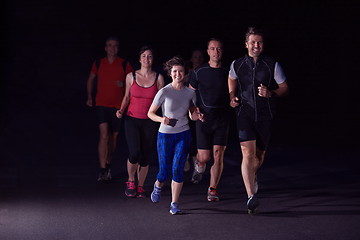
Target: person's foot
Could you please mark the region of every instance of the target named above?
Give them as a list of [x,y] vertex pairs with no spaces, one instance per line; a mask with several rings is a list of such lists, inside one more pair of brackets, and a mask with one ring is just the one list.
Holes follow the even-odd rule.
[[97,181],[101,183],[103,183],[107,181],[107,170],[105,168],[101,168],[99,172]]
[[178,203],[174,202],[172,202],[170,206],[170,213],[173,215],[177,215],[182,214],[182,212],[179,207]]
[[257,209],[259,205],[259,202],[256,196],[254,195],[253,195],[249,197],[247,201],[247,204],[248,212],[251,216],[252,215],[257,213]]
[[128,181],[127,183],[126,181],[126,186],[125,195],[128,197],[135,197],[136,195],[136,189],[135,182],[133,181]]
[[205,171],[206,167],[206,163],[204,166],[200,166],[200,164],[198,160],[197,159],[194,163],[194,171],[192,176],[192,180],[191,181],[196,184],[198,183],[202,180],[202,176]]
[[159,202],[161,195],[161,188],[156,186],[156,183],[154,183],[154,188],[151,194],[151,198],[152,202],[156,203]]
[[111,172],[110,168],[107,168],[106,171],[106,178],[105,176],[106,180],[107,181],[111,181],[112,179]]
[[209,187],[207,194],[207,199],[209,202],[218,201],[219,201],[219,199],[216,189],[217,188]]
[[146,197],[144,188],[141,186],[137,186],[137,193],[136,197],[139,198],[145,198]]

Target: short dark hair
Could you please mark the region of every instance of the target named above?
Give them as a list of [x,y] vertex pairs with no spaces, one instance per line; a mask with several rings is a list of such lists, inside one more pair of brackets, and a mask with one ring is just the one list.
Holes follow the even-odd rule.
[[262,36],[263,40],[264,38],[264,34],[263,30],[253,27],[248,27],[247,31],[245,35],[245,42],[247,42],[249,38],[250,35],[258,35]]
[[168,61],[164,63],[164,70],[168,73],[169,77],[171,74],[171,70],[173,66],[182,66],[186,69],[185,65],[185,61],[180,57],[179,56],[175,56],[169,60]]
[[117,41],[119,44],[119,39],[118,38],[114,36],[111,36],[106,39],[105,44],[109,41],[114,40],[112,41]]
[[139,56],[142,56],[140,55],[144,53],[144,52],[149,50],[154,56],[154,50],[151,46],[145,45],[146,46],[142,46],[139,52]]
[[219,38],[213,37],[209,39],[207,43],[207,49],[211,41],[215,41],[220,42],[222,47],[225,47],[223,45],[223,41]]

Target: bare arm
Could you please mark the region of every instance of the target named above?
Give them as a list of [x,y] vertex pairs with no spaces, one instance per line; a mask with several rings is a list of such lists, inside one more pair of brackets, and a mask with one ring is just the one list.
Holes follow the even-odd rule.
[[237,98],[235,94],[236,94],[237,85],[237,81],[236,79],[232,79],[229,75],[228,79],[228,83],[230,99],[230,106],[234,108],[235,107],[239,106],[239,102],[238,104],[239,99]]
[[160,74],[159,74],[157,82],[157,86],[158,90],[159,90],[164,87],[164,77]]
[[133,83],[133,77],[131,72],[129,73],[128,73],[126,77],[125,94],[122,101],[120,109],[116,112],[116,116],[119,118],[122,118],[124,112],[129,103],[130,99],[130,88]]
[[156,112],[159,108],[161,106],[157,106],[154,104],[152,104],[149,109],[148,114],[147,114],[150,119],[156,122],[159,122],[165,124],[163,125],[168,125],[170,121],[170,119],[166,117],[162,117],[156,114]]
[[272,91],[272,96],[274,96],[274,93],[276,97],[280,97],[288,95],[289,91],[288,85],[286,81],[280,84],[278,84],[279,88],[275,90]]
[[258,93],[259,96],[267,98],[274,97],[280,97],[285,96],[287,95],[289,91],[288,86],[286,81],[278,85],[278,88],[274,90],[270,91],[267,87],[261,84],[260,88],[259,86],[258,88],[259,92]]
[[91,72],[87,81],[87,100],[86,105],[90,107],[94,106],[93,105],[93,100],[92,96],[94,85],[93,87],[94,83],[94,80],[96,76],[96,75],[92,73]]

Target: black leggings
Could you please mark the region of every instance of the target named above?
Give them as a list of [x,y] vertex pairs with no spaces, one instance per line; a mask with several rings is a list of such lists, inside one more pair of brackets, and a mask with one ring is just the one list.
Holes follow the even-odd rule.
[[156,123],[149,119],[142,119],[134,118],[126,115],[125,122],[125,131],[129,152],[129,159],[130,163],[134,164],[138,163],[141,167],[145,167],[149,165],[150,159],[153,154],[152,152],[154,147],[155,147],[154,143],[155,143],[158,126]]

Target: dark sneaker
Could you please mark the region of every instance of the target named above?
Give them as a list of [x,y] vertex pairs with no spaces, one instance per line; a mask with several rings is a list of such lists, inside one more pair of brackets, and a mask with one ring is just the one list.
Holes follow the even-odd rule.
[[178,203],[174,202],[172,202],[170,206],[170,213],[173,215],[177,215],[182,214],[182,212],[179,207]]
[[219,198],[217,193],[216,188],[209,187],[207,195],[207,200],[210,201],[208,202],[219,201]]
[[98,176],[98,177],[97,181],[101,183],[106,182],[107,180],[107,174],[106,169],[100,169]]
[[137,193],[136,197],[139,198],[145,198],[146,197],[144,188],[141,186],[137,186]]
[[206,167],[206,165],[202,167],[202,166],[199,165],[199,161],[197,159],[194,163],[194,171],[192,176],[192,180],[191,181],[196,184],[200,182],[202,180],[202,176],[205,171]]
[[126,186],[125,195],[128,197],[135,197],[136,195],[136,189],[135,182],[131,181],[127,181],[129,182],[126,182]]
[[156,203],[159,202],[161,195],[160,196],[161,192],[161,188],[156,186],[156,183],[154,183],[154,188],[151,194],[151,198],[152,202]]
[[257,209],[259,205],[259,202],[256,196],[254,195],[252,195],[252,196],[248,198],[247,203],[248,212],[251,216],[252,215],[257,213]]
[[106,181],[108,181],[112,180],[111,171],[109,168],[106,170],[106,174],[105,177]]

